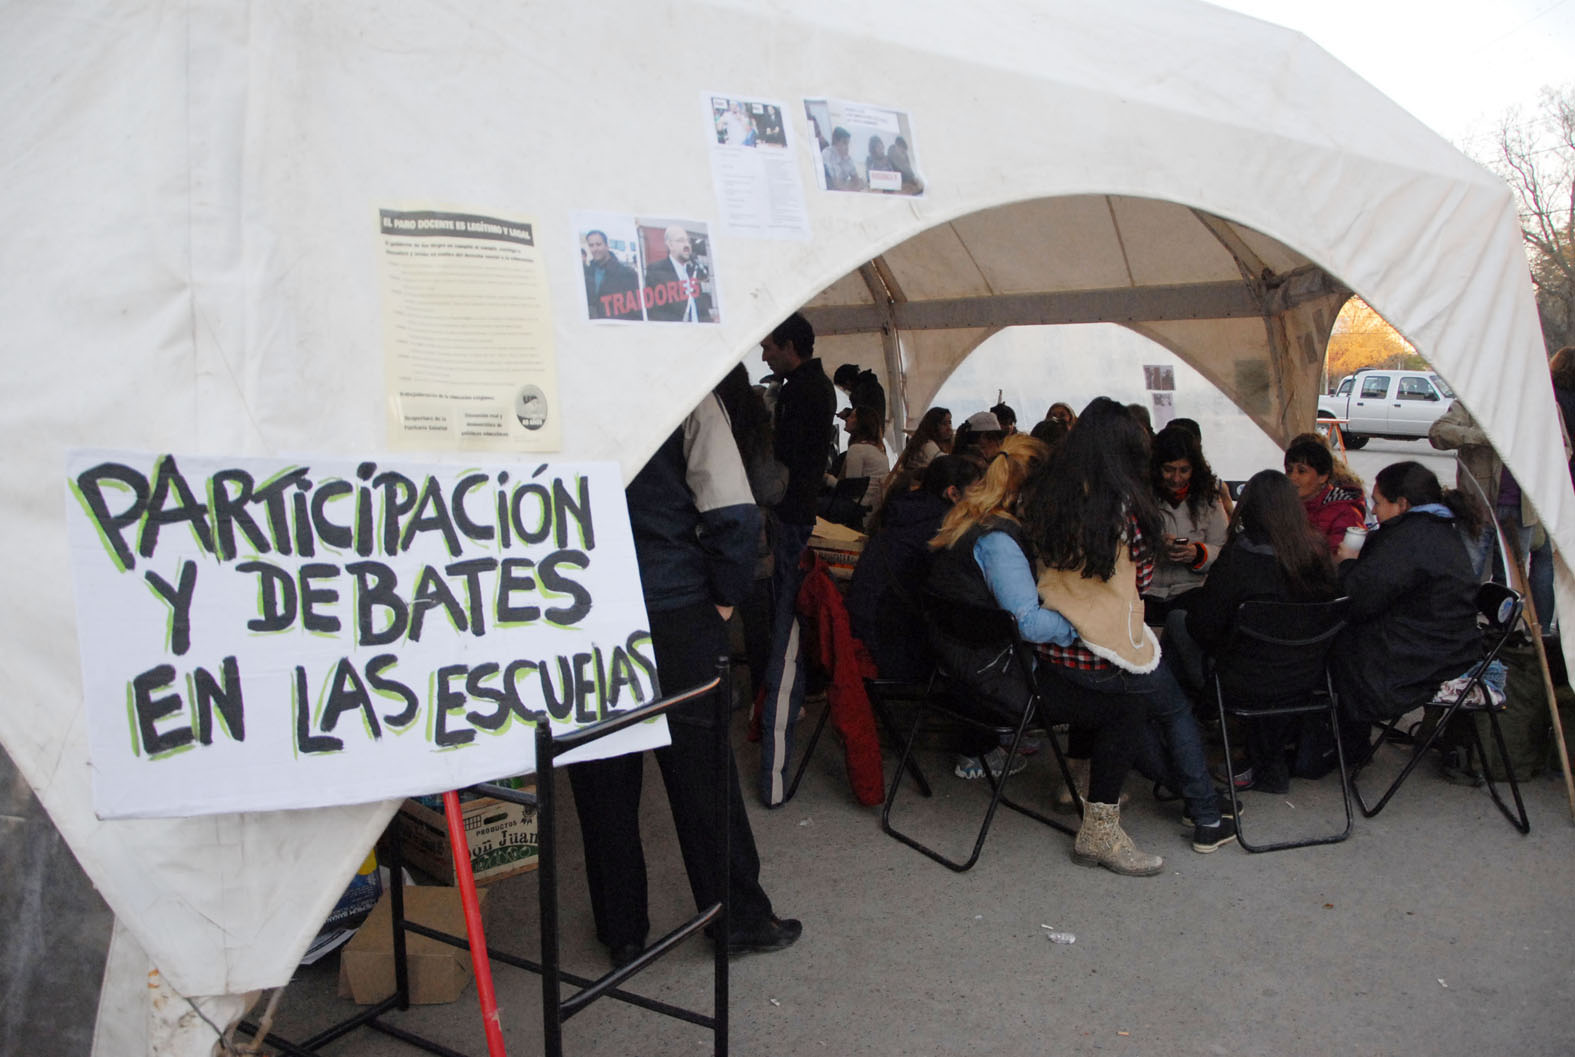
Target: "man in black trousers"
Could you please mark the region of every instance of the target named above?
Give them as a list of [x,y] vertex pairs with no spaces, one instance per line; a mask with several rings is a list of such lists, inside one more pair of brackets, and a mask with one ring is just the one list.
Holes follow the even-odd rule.
[[[760,520],[725,412],[714,395],[708,394],[625,489],[662,694],[671,694],[705,682],[714,675],[717,658],[729,651],[724,621],[751,588]],[[618,967],[632,961],[643,949],[649,929],[646,872],[638,821],[644,754],[630,754],[568,768],[580,822],[597,935]],[[725,693],[689,703],[668,714],[671,746],[656,750],[695,904],[699,909],[721,900],[714,872],[716,842],[722,837],[713,744],[714,724],[729,721]],[[803,930],[800,921],[777,918],[759,880],[760,862],[730,752],[730,906],[729,953],[780,950],[794,943]]]

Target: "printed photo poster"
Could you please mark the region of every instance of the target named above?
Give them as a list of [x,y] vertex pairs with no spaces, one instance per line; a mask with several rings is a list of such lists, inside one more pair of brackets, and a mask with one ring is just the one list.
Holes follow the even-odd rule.
[[800,240],[810,239],[810,224],[800,174],[792,148],[785,103],[709,92],[700,96],[710,152],[713,181],[720,209],[720,226],[727,234],[748,237]]
[[[619,466],[615,463],[426,464],[393,456],[307,459],[198,457],[80,449],[69,454],[65,489],[95,809],[100,818],[161,817],[328,806],[439,792],[535,769],[535,733],[542,722],[562,733],[660,697]],[[668,744],[665,722],[639,724],[577,750],[564,759],[615,755]]]
[[808,99],[804,102],[820,188],[829,191],[922,195],[924,190],[919,157],[908,112],[885,107],[833,99]]
[[721,321],[709,225],[703,221],[582,211],[574,217],[585,295],[586,318],[595,323],[640,322],[711,324]]
[[416,208],[379,210],[380,256],[383,301],[388,447],[398,451],[455,452],[541,452],[561,449],[561,407],[558,402],[553,328],[541,253],[536,244],[536,225],[525,219]]
[[1173,365],[1144,365],[1143,370],[1146,390],[1150,392],[1152,404],[1152,427],[1157,431],[1169,424],[1176,416],[1174,402],[1175,374]]
[[1157,432],[1163,429],[1176,418],[1173,392],[1152,392],[1153,413],[1152,427]]

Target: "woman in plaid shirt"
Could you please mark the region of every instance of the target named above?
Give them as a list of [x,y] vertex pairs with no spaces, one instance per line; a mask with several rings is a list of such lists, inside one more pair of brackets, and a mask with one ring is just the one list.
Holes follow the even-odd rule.
[[[1222,816],[1189,700],[1162,659],[1158,640],[1144,623],[1141,593],[1153,578],[1153,544],[1161,538],[1161,517],[1148,482],[1148,434],[1123,406],[1103,396],[1088,404],[1048,470],[1025,494],[1024,519],[1043,569],[1038,585],[1043,605],[1062,614],[1076,628],[1077,638],[1068,645],[1044,644],[1037,648],[1064,696],[1140,703],[1150,721],[1144,732],[1157,737],[1137,757],[1184,798],[1195,851],[1208,853],[1235,839],[1234,819]],[[1119,824],[1119,804],[1088,801],[1074,853],[1076,861],[1125,873],[1158,871],[1163,860],[1137,852]]]

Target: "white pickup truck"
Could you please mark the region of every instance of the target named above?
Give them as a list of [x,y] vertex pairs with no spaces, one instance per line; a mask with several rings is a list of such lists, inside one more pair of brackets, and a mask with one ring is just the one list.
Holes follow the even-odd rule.
[[1372,437],[1409,440],[1425,437],[1432,423],[1449,409],[1455,394],[1436,373],[1404,370],[1365,369],[1342,379],[1333,393],[1320,397],[1317,408],[1317,418],[1345,420],[1342,429],[1346,448],[1359,449]]

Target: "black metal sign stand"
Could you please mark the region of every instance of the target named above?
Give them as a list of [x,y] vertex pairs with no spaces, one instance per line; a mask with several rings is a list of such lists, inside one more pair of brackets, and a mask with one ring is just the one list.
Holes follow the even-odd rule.
[[[562,1057],[564,1023],[603,996],[712,1030],[716,1057],[726,1057],[728,1050],[728,965],[727,961],[730,781],[728,723],[729,666],[725,658],[719,661],[716,679],[701,686],[555,738],[548,724],[539,724],[536,733],[537,791],[532,793],[486,783],[470,788],[479,794],[538,809],[539,855],[538,873],[541,961],[537,962],[485,945],[485,958],[541,975],[544,1053],[548,1057]],[[706,696],[713,697],[712,717],[719,786],[717,794],[721,814],[717,869],[723,900],[704,909],[650,945],[633,961],[594,980],[562,970],[560,953],[555,777],[557,759],[567,752]],[[396,842],[390,842],[386,859],[394,878],[390,891],[395,990],[388,998],[297,1043],[269,1032],[262,1041],[291,1057],[321,1057],[321,1048],[364,1026],[440,1057],[467,1057],[462,1053],[383,1021],[386,1014],[410,1009],[406,933],[414,933],[469,950],[470,940],[406,920],[404,909],[402,870]],[[715,925],[714,1006],[709,1015],[620,989],[621,985],[686,940]],[[463,832],[449,833],[457,854],[469,855]],[[255,1037],[258,1026],[248,1019],[240,1029]],[[581,989],[565,998],[561,992],[565,983]]]

